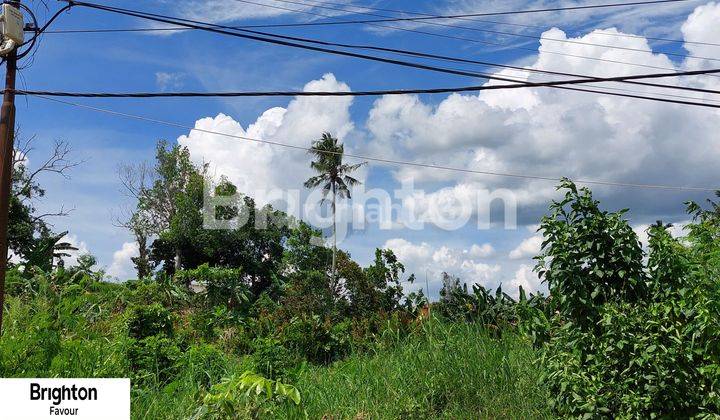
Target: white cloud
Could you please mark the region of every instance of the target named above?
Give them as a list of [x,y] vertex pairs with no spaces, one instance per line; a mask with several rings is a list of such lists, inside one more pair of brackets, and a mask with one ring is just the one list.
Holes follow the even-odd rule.
[[[172,3],[176,15],[183,16],[191,19],[214,23],[261,18],[268,18],[288,15],[301,17],[305,19],[318,19],[318,15],[335,16],[347,14],[341,11],[316,8],[310,5],[270,5],[270,7],[259,4],[242,3],[236,0],[181,0]],[[351,6],[353,2],[348,2],[347,6]]]
[[495,251],[494,247],[490,243],[486,243],[482,245],[473,244],[467,254],[472,257],[479,258],[486,258],[494,255]]
[[110,266],[107,271],[108,276],[121,280],[126,280],[136,276],[133,261],[132,263],[132,258],[139,255],[137,243],[133,242],[125,242],[119,251],[114,252],[112,264]]
[[[720,20],[720,3],[711,2],[704,5],[697,7],[684,23],[681,29],[685,40],[689,41],[712,42],[720,37],[720,25],[717,24]],[[686,43],[684,46],[691,54],[700,57],[712,57],[717,56],[717,47],[709,45]],[[698,61],[700,60],[687,59],[686,66],[694,68],[717,68],[716,62],[710,62],[706,60]]]
[[[259,204],[266,204],[269,199],[268,193],[272,190],[303,190],[302,182],[313,174],[308,163],[310,158],[305,151],[292,149],[197,131],[192,131],[187,135],[181,136],[177,142],[189,148],[192,158],[197,162],[210,162],[210,174],[227,176],[237,186],[239,191],[255,198]],[[349,111],[353,98],[337,97],[299,97],[290,101],[286,108],[276,107],[267,110],[245,129],[231,117],[223,114],[198,120],[194,126],[199,129],[264,140],[280,142],[296,146],[307,147],[324,132],[329,132],[345,142],[347,152],[352,149],[352,141],[348,138],[354,128]],[[349,87],[335,78],[333,74],[326,74],[320,79],[309,82],[303,88],[307,91],[350,91]],[[362,172],[357,176],[362,180]]]
[[522,241],[518,246],[509,253],[509,258],[514,259],[531,258],[539,255],[543,238],[539,235],[535,235]]
[[512,296],[517,298],[519,294],[519,287],[522,287],[526,293],[535,293],[539,291],[545,293],[547,292],[547,288],[545,284],[542,283],[540,279],[531,266],[522,264],[517,270],[512,280],[508,284],[504,284],[503,290]]
[[183,82],[185,78],[185,75],[181,73],[165,72],[155,72],[155,78],[156,84],[161,91],[171,90],[180,88],[183,86]]
[[402,238],[394,238],[385,242],[383,248],[392,250],[405,266],[407,275],[414,273],[418,278],[417,283],[408,289],[415,290],[425,286],[422,280],[427,273],[431,287],[431,291],[436,291],[441,285],[441,273],[445,272],[458,276],[461,280],[470,284],[492,285],[497,284],[497,277],[501,269],[500,265],[481,262],[477,260],[493,255],[494,249],[490,244],[474,244],[468,249],[461,249],[445,246],[435,247],[425,242],[419,243],[414,243]]
[[[720,156],[715,133],[720,132],[720,111],[680,105],[545,88],[482,92],[478,95],[451,95],[435,106],[414,96],[386,97],[377,100],[369,114],[366,127],[372,138],[367,147],[368,152],[385,157],[483,171],[634,183],[712,186],[720,175],[720,168],[715,164]],[[552,182],[424,170],[402,167],[394,173],[397,180],[412,179],[428,189],[437,188],[438,182],[445,182],[443,193],[428,190],[425,195],[425,207],[435,207],[438,197],[450,203],[448,194],[463,198],[470,192],[485,189],[507,188],[514,193],[520,206],[546,206],[547,201],[557,195]],[[654,53],[645,39],[638,37],[612,37],[612,45],[642,51],[634,51],[579,44],[561,44],[562,53],[679,70],[687,68],[685,64],[677,65],[664,54]],[[531,68],[595,76],[624,75],[661,71],[598,60],[594,61],[550,53],[559,49],[559,42],[543,40]],[[698,40],[717,39],[720,25],[712,25],[720,16],[720,6],[711,4],[697,9],[683,26],[683,33]],[[621,34],[616,28],[607,28],[576,38],[569,37],[561,30],[554,28],[543,33],[547,37],[596,44],[608,44],[608,33]],[[634,209],[649,214],[664,201],[645,191],[638,190],[631,195]],[[627,190],[595,186],[594,190],[607,206],[616,198],[624,197],[624,205],[628,202]],[[624,88],[653,96],[662,93],[687,94],[634,85],[605,84],[601,87]],[[682,82],[714,89],[720,88],[720,77],[704,77]],[[524,76],[530,81],[548,80],[546,75],[529,73]],[[710,94],[691,94],[695,98],[714,99]],[[682,201],[682,196],[673,195],[667,198]],[[459,213],[467,210],[456,206]]]
[[[537,26],[561,25],[566,26],[586,26],[588,21],[594,22],[596,26],[621,25],[624,30],[660,35],[673,34],[677,31],[676,16],[688,13],[698,3],[692,2],[666,3],[657,7],[642,5],[608,8],[600,8],[581,10],[558,11],[550,13],[533,13],[506,15],[501,19],[486,19],[492,21],[499,21],[518,24],[531,25],[530,29],[516,26],[497,25],[493,29],[516,32],[524,30],[528,33],[533,33]],[[437,2],[436,6],[438,14],[456,14],[533,9],[540,9],[556,7],[582,6],[590,3],[586,1],[576,0],[570,0],[559,2],[549,2],[545,0],[460,0],[449,2]],[[519,40],[509,37],[504,37],[504,43],[519,42]],[[616,38],[608,37],[605,43],[610,44]],[[656,23],[661,19],[666,21],[663,26]]]

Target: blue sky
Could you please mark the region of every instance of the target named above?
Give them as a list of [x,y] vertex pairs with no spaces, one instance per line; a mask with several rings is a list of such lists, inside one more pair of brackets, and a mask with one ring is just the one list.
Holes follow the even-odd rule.
[[[719,149],[713,141],[718,111],[545,90],[489,94],[443,95],[412,97],[300,100],[281,98],[111,100],[79,99],[75,102],[192,126],[204,118],[203,127],[243,134],[251,133],[274,140],[305,145],[323,130],[339,131],[350,150],[371,155],[478,169],[486,168],[537,175],[676,185],[715,186]],[[42,40],[31,65],[20,72],[19,87],[38,90],[100,91],[165,91],[300,90],[313,80],[315,87],[352,90],[462,86],[486,81],[292,49],[196,31],[170,33],[48,34]],[[671,4],[588,11],[495,17],[490,20],[541,27],[535,28],[468,22],[458,24],[557,39],[575,37],[584,42],[650,49],[647,53],[546,41],[540,54],[538,40],[415,24],[392,24],[405,28],[504,44],[505,48],[386,28],[351,26],[275,28],[266,31],[327,40],[373,44],[503,63],[597,75],[653,71],[645,68],[560,56],[557,52],[681,69],[712,67],[713,62],[660,55],[669,52],[720,57],[720,47],[678,44],[606,34],[610,31],[641,36],[713,41],[720,36],[720,6],[702,0]],[[55,138],[70,141],[76,158],[86,160],[67,180],[49,175],[41,179],[49,194],[37,205],[43,210],[75,207],[70,216],[53,220],[56,231],[68,230],[74,240],[99,258],[101,264],[119,277],[132,275],[128,263],[132,240],[128,233],[112,225],[112,214],[129,201],[121,194],[116,171],[118,164],[152,159],[157,139],[175,141],[189,131],[89,111],[34,98],[18,98],[17,118],[24,134],[39,136],[31,163],[45,154]],[[443,193],[505,188],[518,196],[519,228],[479,230],[472,224],[452,233],[432,227],[419,231],[400,229],[384,231],[373,225],[342,243],[360,263],[370,262],[374,248],[388,243],[421,278],[427,269],[436,291],[441,270],[453,272],[469,282],[540,287],[529,271],[537,244],[532,228],[553,196],[551,183],[525,182],[370,165],[363,174],[367,188],[396,189],[400,179],[412,178],[427,194],[440,200]],[[195,132],[182,140],[197,160],[210,160],[219,172],[231,171],[252,187],[289,187],[303,173],[283,173],[306,164],[309,156],[299,151],[254,149],[230,139],[213,139]],[[233,1],[147,1],[131,6],[146,11],[234,25],[313,21],[320,18]],[[634,225],[661,220],[684,222],[683,200],[704,198],[710,194],[611,188],[595,189],[609,209],[631,207]],[[591,3],[583,1],[362,1],[354,4],[430,13],[466,13]],[[119,28],[153,27],[153,23],[78,7],[60,17],[52,29]],[[260,180],[255,153],[268,159],[271,171],[282,173]],[[339,14],[331,11],[266,0],[257,2],[322,14]],[[717,78],[684,79],[683,84],[718,88]],[[60,7],[51,1],[47,12],[35,1],[31,6],[43,19]],[[104,0],[103,4],[130,7],[125,2]],[[455,66],[481,71],[498,71],[477,66]]]

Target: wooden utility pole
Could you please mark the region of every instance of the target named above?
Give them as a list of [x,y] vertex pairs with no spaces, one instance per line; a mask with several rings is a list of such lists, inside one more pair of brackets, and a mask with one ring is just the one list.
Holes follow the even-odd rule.
[[8,232],[9,204],[11,195],[12,181],[15,120],[15,84],[17,65],[17,50],[15,49],[6,56],[6,80],[2,106],[0,110],[0,334],[2,334],[2,322],[4,309],[5,281],[8,259]]

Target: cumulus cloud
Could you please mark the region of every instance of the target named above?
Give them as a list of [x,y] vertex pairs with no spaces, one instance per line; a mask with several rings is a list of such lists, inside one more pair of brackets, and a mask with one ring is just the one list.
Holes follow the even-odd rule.
[[511,281],[503,288],[509,295],[516,297],[519,295],[519,287],[521,287],[528,293],[547,292],[547,287],[540,279],[531,266],[522,264],[517,270]]
[[466,252],[470,257],[479,258],[485,258],[493,256],[495,253],[495,249],[490,243],[486,243],[481,245],[473,244],[470,249]]
[[[418,96],[384,97],[376,101],[367,119],[367,129],[373,139],[366,148],[376,154],[440,165],[495,172],[624,182],[708,186],[714,185],[720,173],[718,166],[714,164],[720,156],[714,133],[720,132],[720,111],[671,104],[544,88],[507,91],[488,91],[475,95],[454,94],[437,104],[424,103]],[[614,37],[612,44],[637,51],[577,44],[562,44],[562,53],[597,58],[589,60],[555,54],[560,43],[546,39],[541,42],[538,54],[530,68],[597,76],[624,75],[663,71],[605,61],[627,62],[674,70],[690,68],[690,62],[677,64],[664,54],[653,52],[647,41],[640,37]],[[411,179],[428,187],[444,181],[461,196],[467,191],[503,188],[513,192],[521,206],[542,208],[557,194],[551,182],[476,175],[402,168],[394,173],[397,181]],[[696,10],[683,26],[683,33],[696,39],[715,39],[719,26],[713,24],[720,16],[720,6],[712,3]],[[638,190],[629,197],[622,189],[594,187],[606,204],[621,197],[634,208],[650,214],[664,201],[675,198],[680,203],[684,197],[672,196],[658,200],[656,194]],[[569,37],[561,29],[553,28],[544,33],[543,37],[587,43],[608,44],[608,33],[623,34],[615,28],[596,30],[576,38]],[[605,84],[601,88],[626,88],[649,95],[671,92],[649,87]],[[548,80],[546,75],[505,70],[499,73],[532,81]],[[707,77],[684,81],[716,89],[720,88],[720,78]],[[429,192],[425,195],[426,206],[433,207],[436,194]],[[696,94],[696,98],[713,99],[707,94]],[[695,46],[685,45],[694,52],[702,52]]]
[[[270,202],[272,191],[302,190],[302,182],[313,174],[308,164],[309,158],[306,151],[291,149],[199,131],[192,131],[187,135],[181,136],[178,140],[181,145],[188,147],[192,157],[197,162],[209,162],[211,174],[227,176],[242,192],[254,197],[260,205]],[[197,129],[224,133],[237,136],[286,143],[294,146],[307,147],[324,132],[329,132],[346,143],[346,150],[352,150],[352,142],[347,140],[354,127],[349,114],[352,97],[299,97],[290,101],[287,107],[276,107],[267,110],[246,128],[229,116],[223,114],[198,120],[195,125]],[[331,74],[326,74],[320,79],[309,82],[303,88],[307,91],[350,91],[348,85],[339,81]]]
[[[720,36],[720,25],[717,24],[720,19],[720,3],[716,2],[711,2],[704,5],[697,7],[684,23],[681,28],[685,40],[690,41],[701,42],[711,40],[717,40]],[[717,55],[717,47],[703,44],[685,43],[684,48],[690,53],[695,56],[702,57],[712,57]],[[689,68],[713,68],[717,67],[716,63],[705,60],[700,60],[688,59],[685,64]]]
[[125,242],[120,249],[114,252],[112,264],[110,266],[107,271],[107,275],[113,278],[121,280],[126,280],[135,276],[134,265],[131,258],[137,257],[139,254],[137,243],[131,242]]
[[538,255],[541,250],[541,246],[543,238],[539,235],[535,235],[522,241],[520,244],[509,253],[509,258],[514,259],[531,258]]
[[[457,276],[462,280],[470,284],[493,285],[497,283],[497,276],[501,269],[500,265],[480,261],[494,254],[494,248],[489,244],[474,244],[468,249],[461,249],[444,246],[437,247],[425,242],[414,243],[402,238],[394,238],[385,242],[382,248],[391,249],[406,268],[406,274],[414,273],[422,280],[427,273],[429,279],[431,292],[436,292],[441,286],[441,273],[445,272]],[[422,281],[418,281],[411,289],[418,289],[425,286]]]

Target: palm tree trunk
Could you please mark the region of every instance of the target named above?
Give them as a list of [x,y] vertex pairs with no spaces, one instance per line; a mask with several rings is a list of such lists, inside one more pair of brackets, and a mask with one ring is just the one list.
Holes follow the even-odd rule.
[[336,254],[337,250],[336,231],[336,203],[335,186],[334,182],[332,186],[333,200],[332,204],[333,222],[333,242],[332,263],[332,267],[331,271],[332,275],[331,281],[335,283],[336,275]]

